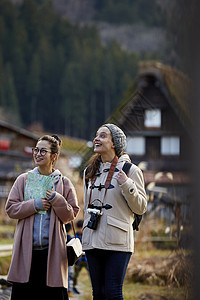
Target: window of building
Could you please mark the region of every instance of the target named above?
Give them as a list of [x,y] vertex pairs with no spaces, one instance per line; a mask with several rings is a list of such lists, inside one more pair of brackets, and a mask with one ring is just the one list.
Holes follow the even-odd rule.
[[145,146],[146,148],[145,138],[143,137],[139,137],[140,136],[136,137],[127,137],[127,143],[126,152],[130,153],[128,154],[139,155],[144,155],[145,153]]
[[179,155],[180,153],[180,137],[172,136],[170,137],[162,137],[161,140],[161,154],[164,155]]
[[145,127],[149,127],[160,128],[161,126],[161,110],[159,109],[148,109],[150,110],[145,110],[144,121],[144,123]]

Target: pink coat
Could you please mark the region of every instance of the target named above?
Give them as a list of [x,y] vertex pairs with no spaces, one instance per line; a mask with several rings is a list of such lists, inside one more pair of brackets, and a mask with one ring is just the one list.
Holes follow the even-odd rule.
[[[66,232],[63,224],[67,223],[75,218],[79,212],[79,208],[75,190],[69,179],[61,176],[56,189],[56,196],[50,201],[52,206],[49,230],[49,247],[47,267],[47,285],[53,287],[63,287],[67,288],[68,282],[68,269],[66,245]],[[12,259],[7,279],[12,282],[19,282],[23,283],[28,282],[30,272],[32,256],[32,250],[33,228],[34,216],[36,212],[34,204],[34,198],[24,202],[24,190],[27,177],[27,173],[23,173],[17,178],[9,194],[6,204],[6,211],[9,217],[13,219],[18,219],[14,239]]]

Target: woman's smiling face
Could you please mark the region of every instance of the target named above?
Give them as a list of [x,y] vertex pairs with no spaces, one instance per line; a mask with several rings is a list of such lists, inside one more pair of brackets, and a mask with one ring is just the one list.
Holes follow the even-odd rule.
[[112,140],[112,136],[109,129],[106,127],[100,127],[96,134],[96,136],[93,141],[94,145],[94,152],[98,153],[102,155],[102,154],[106,154],[111,151],[114,151],[114,144]]
[[33,151],[33,155],[34,161],[37,166],[48,166],[52,165],[52,156],[51,152],[50,143],[47,141],[42,140],[40,141],[39,141]]

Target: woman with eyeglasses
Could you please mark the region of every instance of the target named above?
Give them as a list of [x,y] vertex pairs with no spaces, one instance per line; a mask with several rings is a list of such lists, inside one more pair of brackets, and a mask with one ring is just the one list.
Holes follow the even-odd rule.
[[66,233],[64,225],[75,218],[79,212],[79,208],[75,190],[71,182],[67,177],[63,176],[59,170],[54,168],[55,164],[60,152],[61,141],[56,135],[52,136],[46,135],[39,139],[33,151],[33,159],[36,165],[34,169],[26,173],[21,174],[16,180],[9,194],[6,204],[6,211],[9,217],[18,220],[15,233],[13,248],[12,258],[7,280],[13,283],[12,289],[11,300],[35,299],[62,300],[68,299],[67,288],[67,278],[68,270],[66,246]]

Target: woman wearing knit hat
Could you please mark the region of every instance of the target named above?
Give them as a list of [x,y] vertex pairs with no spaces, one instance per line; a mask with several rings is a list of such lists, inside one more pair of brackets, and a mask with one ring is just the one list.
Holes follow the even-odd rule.
[[146,212],[147,203],[142,172],[136,165],[132,164],[128,176],[124,173],[122,169],[125,162],[130,162],[129,156],[124,153],[126,146],[126,137],[123,131],[117,126],[113,124],[104,124],[98,130],[94,139],[94,150],[95,154],[90,159],[89,164],[84,173],[84,212],[83,237],[82,239],[83,249],[86,253],[93,290],[93,300],[100,300],[123,299],[122,288],[125,275],[130,258],[134,250],[134,237],[132,224],[134,220],[134,213],[141,215]]

